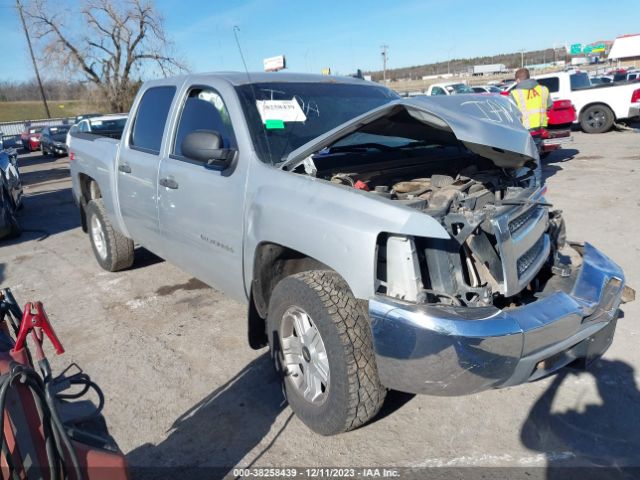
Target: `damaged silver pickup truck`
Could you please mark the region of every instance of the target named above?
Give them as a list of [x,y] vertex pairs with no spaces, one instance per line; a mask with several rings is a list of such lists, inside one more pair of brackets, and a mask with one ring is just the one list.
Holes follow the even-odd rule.
[[329,435],[356,428],[372,418],[382,405],[387,389],[439,395],[460,395],[532,381],[570,364],[586,364],[602,355],[612,341],[620,303],[631,294],[620,268],[590,244],[568,245],[561,213],[546,203],[537,150],[511,102],[501,97],[472,95],[403,99],[384,87],[358,80],[303,74],[195,74],[145,83],[136,97],[121,140],[77,133],[70,138],[72,188],[98,263],[111,272],[132,266],[135,241],[248,306],[249,342],[254,349],[269,345],[292,409],[314,431]]

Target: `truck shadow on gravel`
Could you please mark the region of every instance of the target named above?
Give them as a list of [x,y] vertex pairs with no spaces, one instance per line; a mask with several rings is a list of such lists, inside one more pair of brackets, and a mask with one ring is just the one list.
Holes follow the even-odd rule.
[[[156,445],[145,444],[126,454],[133,479],[180,478],[221,478],[226,475],[269,434],[277,418],[287,406],[280,385],[280,380],[273,368],[269,355],[265,353],[251,362],[231,379],[193,406],[174,421],[165,440]],[[251,461],[256,462],[268,450],[288,424],[292,414],[288,418],[269,443]]]
[[563,168],[561,166],[557,165],[574,159],[580,152],[576,149],[571,148],[569,149],[562,149],[551,152],[549,156],[541,160],[541,164],[543,181],[544,183],[550,177],[554,175]]
[[[622,361],[600,359],[587,370],[595,379],[601,403],[591,403],[579,409],[571,409],[557,413],[552,411],[554,400],[563,383],[576,375],[576,371],[565,369],[556,376],[547,391],[537,400],[521,430],[521,440],[526,447],[544,454],[547,459],[546,479],[579,479],[635,478],[640,471],[640,392],[635,380],[633,367]],[[580,387],[566,385],[562,388],[574,389],[579,395]],[[634,467],[633,472],[620,471],[620,467]]]
[[[259,466],[262,457],[278,439],[293,417],[294,413],[289,410],[282,425],[272,432],[275,421],[287,407],[280,380],[274,369],[268,351],[251,362],[236,375],[185,412],[173,422],[165,440],[156,445],[146,443],[126,454],[132,479],[223,478],[228,474],[271,433],[269,442],[262,446],[245,460],[251,463],[240,465],[247,468]],[[382,409],[373,421],[377,421],[391,414],[412,399],[415,395],[390,391]]]

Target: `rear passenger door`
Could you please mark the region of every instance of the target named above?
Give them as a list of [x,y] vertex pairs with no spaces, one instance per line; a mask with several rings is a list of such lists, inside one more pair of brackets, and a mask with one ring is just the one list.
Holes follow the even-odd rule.
[[[246,166],[240,162],[237,141],[227,106],[218,90],[208,86],[189,86],[182,97],[169,151],[160,166],[159,215],[161,234],[166,247],[166,258],[198,278],[239,300],[244,296],[242,263],[243,214]],[[235,150],[236,163],[224,170],[187,157],[182,151],[182,143],[185,137],[196,130],[216,131],[221,136],[222,142],[221,148]]]
[[158,174],[165,128],[176,90],[176,86],[159,86],[149,88],[144,92],[139,102],[127,136],[123,139],[116,167],[117,188],[121,214],[126,227],[132,239],[160,256],[164,256],[159,234],[157,208]]

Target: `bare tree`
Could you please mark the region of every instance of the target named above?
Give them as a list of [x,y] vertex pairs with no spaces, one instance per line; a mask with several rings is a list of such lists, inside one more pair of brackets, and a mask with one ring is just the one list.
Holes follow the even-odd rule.
[[164,76],[186,69],[185,65],[172,55],[172,45],[165,35],[162,17],[151,0],[87,0],[80,12],[65,11],[60,8],[61,2],[53,0],[34,0],[25,11],[41,48],[43,59],[47,65],[57,67],[72,77],[80,74],[97,88],[112,111],[128,111],[141,74],[154,70]]

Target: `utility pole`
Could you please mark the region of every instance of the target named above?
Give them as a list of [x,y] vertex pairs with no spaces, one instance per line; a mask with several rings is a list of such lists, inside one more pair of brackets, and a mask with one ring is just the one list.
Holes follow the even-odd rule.
[[31,42],[26,25],[24,18],[22,4],[21,6],[20,0],[16,0],[16,4],[20,17],[25,34],[28,46],[34,69],[36,77],[39,87],[42,99],[46,112],[47,118],[51,118],[51,116],[47,102],[46,97],[41,80],[34,55]]
[[521,68],[524,68],[524,49],[522,49],[520,53],[521,53]]
[[381,56],[382,56],[383,66],[383,83],[386,84],[386,72],[387,68],[388,52],[388,45],[384,44],[380,47],[382,49]]

